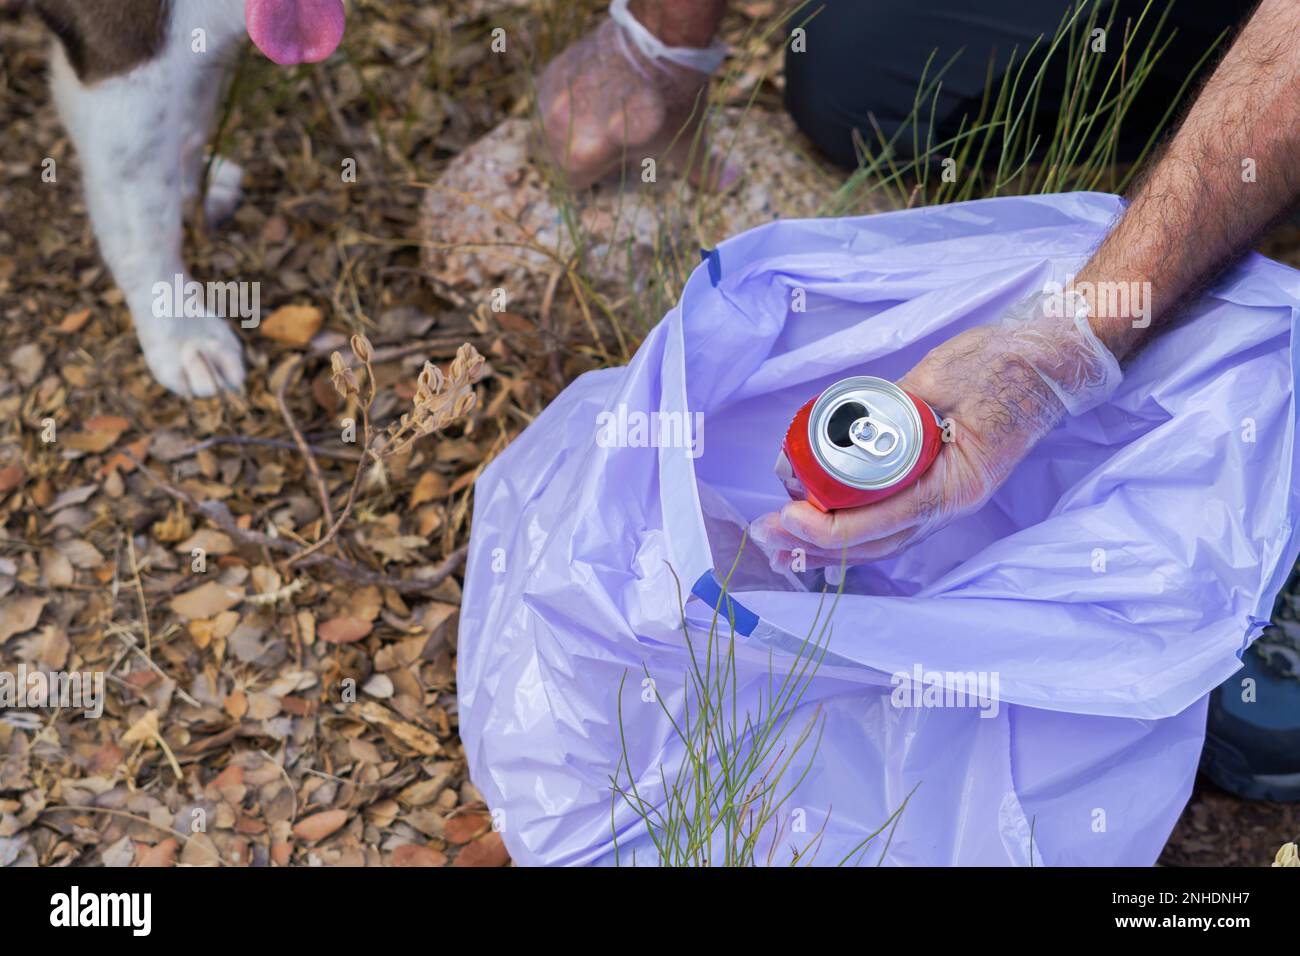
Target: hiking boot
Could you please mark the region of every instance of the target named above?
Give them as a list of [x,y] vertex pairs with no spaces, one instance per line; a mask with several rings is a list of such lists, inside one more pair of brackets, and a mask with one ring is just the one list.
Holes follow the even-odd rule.
[[1271,626],[1242,654],[1243,668],[1212,692],[1208,712],[1206,738],[1200,768],[1219,787],[1247,799],[1300,803],[1300,620],[1296,620],[1300,604],[1300,581],[1294,572],[1278,601]]

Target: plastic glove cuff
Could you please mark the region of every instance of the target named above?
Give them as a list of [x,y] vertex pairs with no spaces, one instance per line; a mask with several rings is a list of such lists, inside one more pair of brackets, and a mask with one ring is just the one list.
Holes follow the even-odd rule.
[[663,43],[633,16],[629,8],[629,0],[612,0],[609,10],[610,16],[636,48],[648,59],[666,62],[694,71],[710,74],[716,71],[725,57],[726,47],[716,39],[708,48],[673,47]]
[[1118,361],[1097,336],[1090,323],[1088,304],[1081,294],[1070,291],[1042,293],[1027,300],[1025,308],[1017,310],[1009,320],[1018,351],[1056,396],[1070,416],[1079,415],[1104,403],[1118,387],[1123,377]]

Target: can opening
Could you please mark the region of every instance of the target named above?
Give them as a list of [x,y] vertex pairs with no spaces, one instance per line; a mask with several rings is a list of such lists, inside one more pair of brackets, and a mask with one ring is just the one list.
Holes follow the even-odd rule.
[[847,449],[854,446],[850,433],[850,428],[854,422],[870,415],[867,407],[861,403],[849,401],[837,408],[828,419],[826,429],[828,439],[838,447]]

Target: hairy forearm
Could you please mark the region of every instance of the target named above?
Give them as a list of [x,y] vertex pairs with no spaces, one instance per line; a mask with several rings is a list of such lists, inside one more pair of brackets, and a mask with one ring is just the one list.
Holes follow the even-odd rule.
[[[1137,190],[1127,211],[1075,280],[1092,308],[1094,331],[1121,360],[1260,237],[1261,233],[1300,197],[1300,1],[1264,0],[1241,32],[1191,108],[1182,125]],[[1148,315],[1108,314],[1107,300],[1097,292],[1108,282],[1149,289]]]
[[726,0],[630,0],[629,8],[632,13],[646,28],[663,42],[671,46],[705,48],[712,42],[726,8]]

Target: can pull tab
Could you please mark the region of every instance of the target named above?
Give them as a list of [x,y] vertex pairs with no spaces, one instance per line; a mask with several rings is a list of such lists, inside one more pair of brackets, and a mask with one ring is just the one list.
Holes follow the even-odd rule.
[[900,439],[899,431],[884,421],[864,416],[854,421],[849,428],[849,438],[855,446],[875,457],[884,457],[896,450]]

